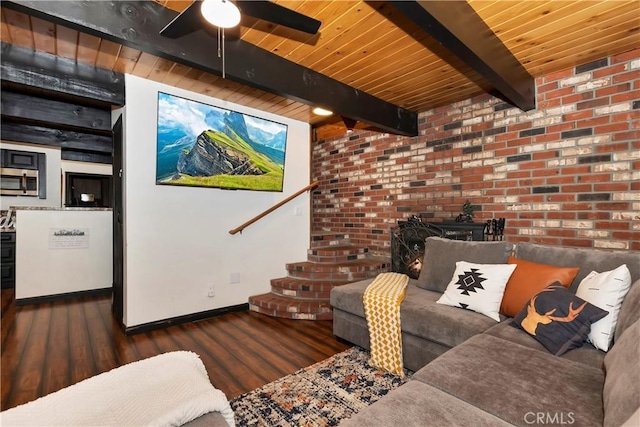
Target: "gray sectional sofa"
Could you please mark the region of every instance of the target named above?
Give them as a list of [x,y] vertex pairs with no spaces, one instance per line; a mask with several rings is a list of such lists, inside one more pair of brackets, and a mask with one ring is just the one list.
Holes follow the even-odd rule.
[[[527,243],[511,244],[507,242],[463,242],[431,237],[426,240],[424,266],[419,279],[410,281],[401,310],[404,367],[416,371],[411,380],[342,424],[346,426],[388,426],[511,425],[640,426],[640,253],[559,247]],[[584,277],[592,271],[604,272],[626,264],[631,274],[632,283],[620,310],[612,348],[606,353],[587,343],[560,356],[553,355],[535,339],[522,330],[512,327],[513,319],[502,316],[500,322],[475,312],[436,303],[452,277],[457,260],[483,264],[504,264],[512,252],[518,259],[565,267],[580,267],[570,289],[573,293]],[[364,291],[372,279],[333,288],[331,295],[335,336],[369,349],[368,333],[362,301]]]

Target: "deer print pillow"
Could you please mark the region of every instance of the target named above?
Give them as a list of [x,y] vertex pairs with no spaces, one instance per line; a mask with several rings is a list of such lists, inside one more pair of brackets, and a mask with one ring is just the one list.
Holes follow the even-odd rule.
[[515,317],[512,326],[522,329],[532,336],[549,350],[553,355],[559,356],[575,348],[582,347],[591,329],[591,324],[606,316],[608,312],[591,304],[572,293],[557,281],[536,294]]
[[444,292],[437,303],[470,310],[483,314],[499,322],[500,320],[499,310],[507,282],[517,265],[512,264],[477,264],[464,261],[458,261],[453,276]]

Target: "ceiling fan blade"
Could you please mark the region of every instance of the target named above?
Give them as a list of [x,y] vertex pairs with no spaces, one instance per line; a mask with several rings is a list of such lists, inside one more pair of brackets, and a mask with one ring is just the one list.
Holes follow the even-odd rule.
[[178,38],[195,31],[201,28],[203,20],[200,6],[202,2],[196,0],[164,27],[160,32],[161,35],[171,38]]
[[240,29],[241,25],[239,25],[231,28],[227,28],[224,30],[226,38],[231,39],[240,39],[241,37],[241,31]]
[[318,32],[321,22],[315,19],[269,1],[241,0],[235,0],[236,4],[242,13],[256,18],[272,22],[273,23],[314,35]]

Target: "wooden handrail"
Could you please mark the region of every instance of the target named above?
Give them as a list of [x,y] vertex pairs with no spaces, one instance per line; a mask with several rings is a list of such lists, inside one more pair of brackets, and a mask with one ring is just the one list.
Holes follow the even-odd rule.
[[320,183],[316,181],[308,185],[285,199],[268,209],[236,228],[229,231],[230,234],[234,235],[238,233],[238,232],[242,233],[245,228],[264,217],[275,210],[287,203],[301,194],[314,188]]

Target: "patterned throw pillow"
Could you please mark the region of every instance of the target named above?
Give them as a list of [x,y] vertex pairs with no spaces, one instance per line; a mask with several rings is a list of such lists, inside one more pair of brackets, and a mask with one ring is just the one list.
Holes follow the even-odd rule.
[[606,316],[608,312],[599,308],[576,296],[558,282],[556,282],[536,294],[515,317],[512,326],[522,329],[532,336],[549,350],[553,354],[559,356],[575,348],[582,347],[591,329],[591,324]]
[[597,348],[605,352],[609,349],[614,333],[620,309],[623,301],[631,286],[631,274],[626,264],[624,264],[613,270],[600,273],[593,271],[586,276],[581,282],[576,292],[577,296],[601,308],[610,311],[607,316],[592,325],[588,340]]
[[485,315],[499,322],[499,310],[507,281],[515,269],[517,265],[499,264],[476,264],[463,261],[458,261],[452,278],[443,294],[437,303],[471,310]]

